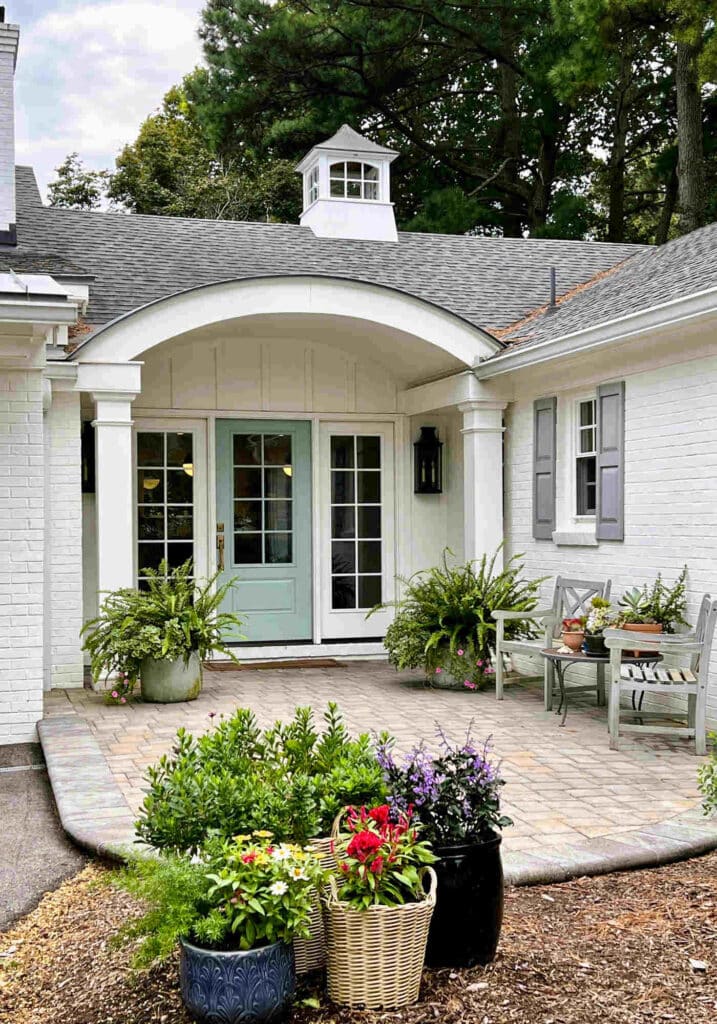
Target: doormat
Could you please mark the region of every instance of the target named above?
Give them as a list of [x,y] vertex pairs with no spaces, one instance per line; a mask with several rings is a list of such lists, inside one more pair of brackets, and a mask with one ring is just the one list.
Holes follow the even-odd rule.
[[238,665],[231,662],[204,662],[204,669],[215,672],[238,671],[247,671],[281,669],[326,668],[345,668],[346,664],[330,658],[305,658],[276,661],[242,663]]

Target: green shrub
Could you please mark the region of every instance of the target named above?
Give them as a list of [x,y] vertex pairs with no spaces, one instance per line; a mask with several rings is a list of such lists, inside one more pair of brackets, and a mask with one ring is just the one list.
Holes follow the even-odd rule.
[[336,705],[330,702],[324,716],[325,729],[321,734],[315,729],[312,708],[297,708],[293,720],[285,724],[278,722],[263,732],[250,709],[238,709],[230,718],[222,719],[214,730],[197,738],[180,728],[172,754],[163,756],[145,775],[149,786],[136,826],[138,837],[159,849],[181,852],[197,850],[211,833],[227,837],[260,829],[270,830],[277,840],[303,841],[328,834],[336,814],[347,804],[370,804],[382,801],[385,791],[381,770],[367,733],[351,739]]
[[[400,669],[425,668],[428,673],[445,670],[473,687],[482,685],[493,672],[491,661],[495,645],[496,623],[491,613],[497,610],[530,611],[536,607],[539,587],[543,580],[526,580],[522,578],[523,566],[518,555],[512,557],[500,572],[495,569],[497,555],[454,567],[448,564],[446,551],[441,565],[400,580],[405,587],[404,596],[396,604],[396,616],[388,628],[384,642],[390,663]],[[506,638],[533,635],[529,621],[505,621]]]
[[618,602],[621,611],[620,618],[622,623],[638,624],[643,623],[660,624],[664,633],[674,633],[677,627],[689,625],[685,617],[686,609],[686,582],[688,570],[686,564],[672,587],[665,584],[660,573],[651,586],[645,585],[625,592]]
[[706,815],[717,814],[717,734],[711,734],[710,739],[712,746],[710,757],[698,770],[698,785],[703,796],[703,808]]

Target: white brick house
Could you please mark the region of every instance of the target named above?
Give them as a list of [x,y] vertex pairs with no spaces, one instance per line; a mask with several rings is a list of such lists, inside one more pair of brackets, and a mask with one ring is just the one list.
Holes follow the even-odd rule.
[[[395,577],[436,563],[447,545],[465,560],[494,550],[504,538],[509,552],[524,552],[530,573],[612,576],[615,590],[689,567],[690,614],[705,590],[717,593],[717,226],[657,248],[590,242],[398,234],[390,197],[390,164],[398,156],[344,127],[301,161],[305,207],[300,226],[200,221],[45,208],[30,168],[14,166],[11,92],[18,28],[0,24],[0,517],[3,523],[0,575],[0,743],[32,740],[45,688],[83,685],[80,624],[96,610],[99,591],[138,584],[144,567],[193,557],[200,575],[215,570],[223,542],[226,575],[239,575],[238,606],[247,619],[244,656],[378,656],[389,613],[366,620],[366,609],[395,593]],[[425,427],[436,429],[443,446],[443,486],[431,489],[414,471],[414,444]],[[709,703],[712,726],[717,725],[717,679]],[[557,302],[550,303],[551,269],[557,279]],[[535,438],[538,419],[548,432]]]

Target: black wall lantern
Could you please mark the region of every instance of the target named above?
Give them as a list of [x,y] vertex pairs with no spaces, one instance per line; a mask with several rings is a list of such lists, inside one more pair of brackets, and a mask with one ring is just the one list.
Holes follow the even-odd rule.
[[414,492],[418,494],[437,494],[442,493],[442,453],[443,443],[439,441],[435,427],[424,426],[420,428],[421,432],[419,440],[414,443]]

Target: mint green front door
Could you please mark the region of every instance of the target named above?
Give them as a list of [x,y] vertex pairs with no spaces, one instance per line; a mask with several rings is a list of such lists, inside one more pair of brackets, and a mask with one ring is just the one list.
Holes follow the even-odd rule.
[[243,632],[248,643],[296,641],[312,639],[311,488],[311,426],[309,422],[256,420],[218,420],[216,428],[217,533],[219,546],[223,542],[224,567],[220,579],[238,578],[238,586],[229,592],[228,603],[245,621]]

